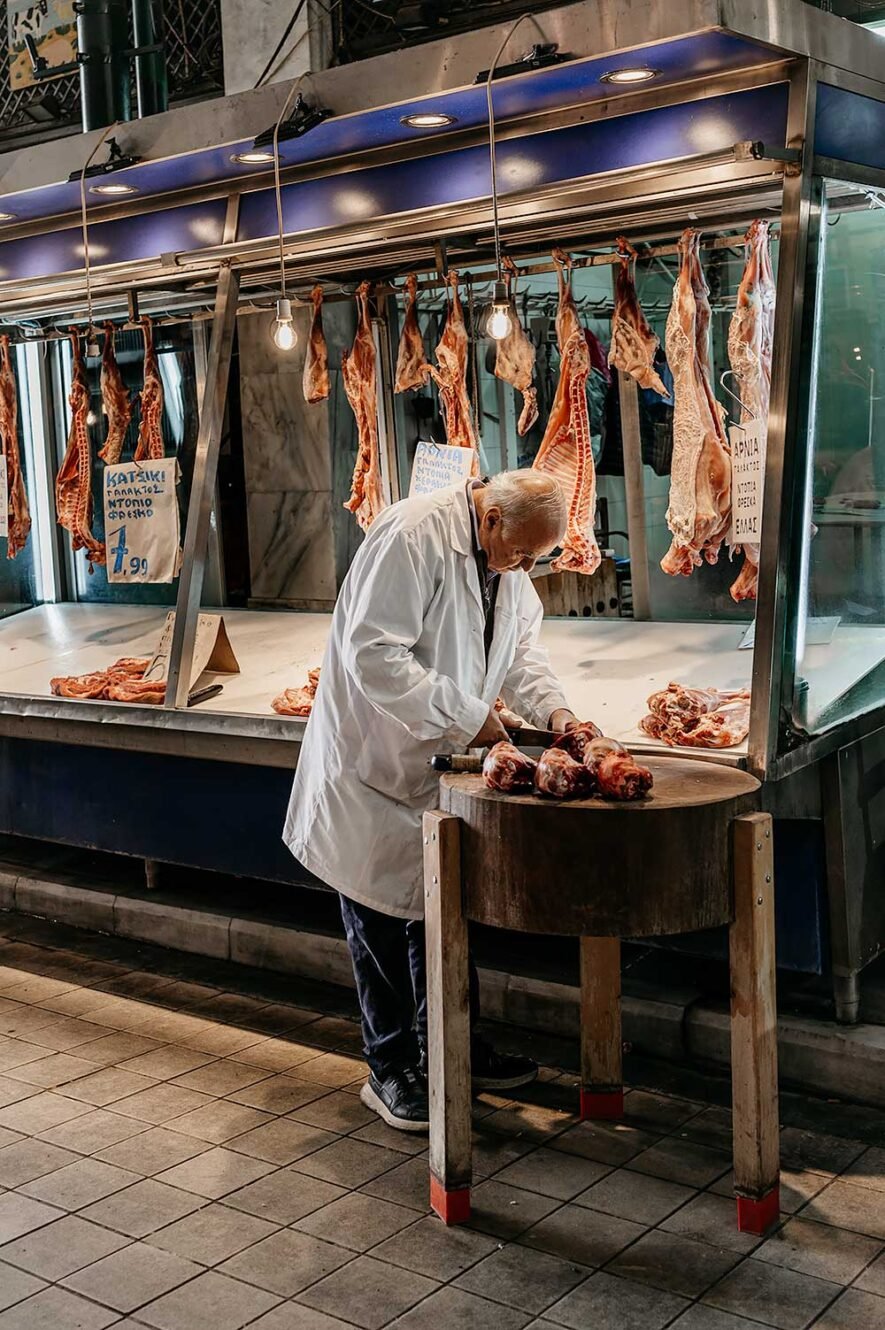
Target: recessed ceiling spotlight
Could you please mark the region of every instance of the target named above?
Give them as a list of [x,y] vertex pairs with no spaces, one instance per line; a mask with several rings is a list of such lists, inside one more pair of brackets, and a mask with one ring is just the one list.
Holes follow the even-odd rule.
[[401,124],[415,128],[433,128],[444,127],[456,123],[458,117],[440,112],[422,112],[408,115],[401,118]]
[[258,149],[252,149],[231,155],[231,161],[236,164],[251,165],[264,165],[273,163],[274,159],[274,152]]
[[120,182],[110,183],[92,186],[90,190],[91,193],[107,196],[119,196],[133,194],[137,192],[136,187]]
[[662,71],[649,67],[625,67],[607,72],[600,77],[601,82],[622,85],[636,84],[650,81],[659,75]]

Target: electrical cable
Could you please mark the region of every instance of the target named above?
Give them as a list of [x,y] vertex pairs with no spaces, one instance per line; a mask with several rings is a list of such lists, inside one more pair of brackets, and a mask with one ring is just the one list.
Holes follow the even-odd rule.
[[115,122],[105,128],[101,136],[93,148],[83,167],[80,176],[81,221],[83,238],[85,279],[88,317],[87,337],[94,331],[92,313],[93,309],[92,296],[90,257],[87,214],[86,183],[87,172],[96,155],[112,131],[119,126],[120,122]]
[[502,262],[499,219],[495,133],[495,122],[492,89],[492,83],[501,55],[512,37],[523,22],[535,16],[530,13],[525,13],[519,17],[504,36],[489,69],[486,81],[486,91],[488,114],[491,179],[491,189],[493,209],[493,223],[496,265],[498,280],[503,282]]

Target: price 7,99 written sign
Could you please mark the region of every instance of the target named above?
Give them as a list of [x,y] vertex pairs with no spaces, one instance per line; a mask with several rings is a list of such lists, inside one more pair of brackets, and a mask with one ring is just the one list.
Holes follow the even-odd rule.
[[176,488],[179,477],[177,458],[106,467],[104,485],[104,510],[108,581],[112,583],[170,583],[178,573],[180,561],[180,522]]

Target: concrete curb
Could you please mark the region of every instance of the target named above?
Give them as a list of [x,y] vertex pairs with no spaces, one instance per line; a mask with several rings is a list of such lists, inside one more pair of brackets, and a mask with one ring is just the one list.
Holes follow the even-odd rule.
[[[345,939],[268,922],[201,910],[14,873],[0,868],[0,908],[176,949],[352,988],[354,980]],[[778,1021],[781,1080],[820,1095],[844,1098],[885,1109],[885,1027],[874,1025],[841,1026],[833,1022],[783,1015]],[[728,1012],[703,1003],[693,990],[665,991],[641,984],[639,992],[626,988],[623,1000],[623,1037],[639,1053],[680,1062],[691,1060],[727,1069],[730,1061]],[[498,970],[482,969],[483,1011],[490,1019],[561,1037],[578,1038],[578,988]]]

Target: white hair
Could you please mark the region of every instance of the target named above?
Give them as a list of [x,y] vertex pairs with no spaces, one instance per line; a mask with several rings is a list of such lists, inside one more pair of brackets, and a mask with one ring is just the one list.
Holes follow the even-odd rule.
[[535,521],[547,531],[561,536],[566,527],[568,518],[568,503],[565,493],[557,480],[553,477],[534,470],[524,469],[497,473],[486,484],[487,502],[498,507],[503,517],[518,527]]

